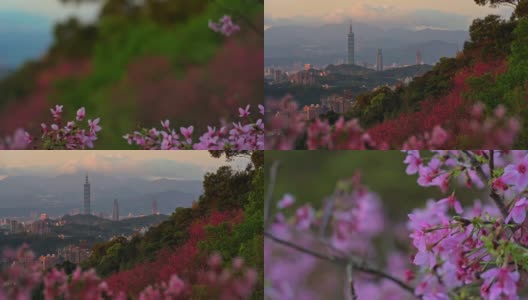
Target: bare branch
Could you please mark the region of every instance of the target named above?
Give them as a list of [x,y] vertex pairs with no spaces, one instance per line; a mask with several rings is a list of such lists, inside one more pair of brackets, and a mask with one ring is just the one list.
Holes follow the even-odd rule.
[[[494,201],[497,206],[500,210],[504,218],[505,219],[506,219],[509,213],[504,203],[504,200],[497,194],[496,190],[495,190],[492,185],[490,193],[490,196]],[[495,166],[494,163],[494,150],[489,150],[489,161],[490,177],[493,178],[493,174]]]
[[264,203],[264,227],[265,225],[265,228],[269,221],[269,216],[272,202],[273,198],[273,194],[276,182],[276,181],[278,170],[280,163],[279,161],[275,161],[272,166],[270,172],[270,180],[268,188],[268,192]]
[[352,259],[348,259],[331,255],[325,255],[303,247],[295,244],[291,242],[281,239],[266,231],[264,233],[265,236],[273,241],[285,246],[289,247],[298,251],[329,262],[340,266],[347,265],[351,266],[352,269],[361,272],[377,276],[377,277],[387,279],[393,282],[402,288],[410,293],[418,299],[422,299],[422,297],[414,294],[414,288],[410,286],[401,280],[389,274],[368,265],[364,262],[360,264]]
[[[501,212],[501,213],[505,219],[509,213],[505,205],[503,200],[497,193],[492,186],[489,195]],[[470,159],[472,164],[475,168],[479,176],[484,183],[488,182],[488,178],[484,173],[481,165],[473,154],[470,151],[464,150],[463,151]],[[489,150],[488,160],[490,172],[490,179],[492,178],[494,169],[494,150]]]
[[347,279],[346,284],[348,288],[348,299],[351,300],[357,300],[358,298],[355,289],[353,277],[353,268],[351,264],[348,264],[346,270],[347,268]]
[[482,167],[475,157],[471,152],[467,150],[463,150],[463,153],[467,155],[469,158],[472,166],[473,165],[475,168],[477,173],[481,179],[484,183],[488,181],[488,179],[483,170]]
[[322,222],[319,233],[323,239],[330,221],[330,219],[332,215],[337,197],[334,193],[330,198],[323,202],[325,203],[323,216],[322,217]]

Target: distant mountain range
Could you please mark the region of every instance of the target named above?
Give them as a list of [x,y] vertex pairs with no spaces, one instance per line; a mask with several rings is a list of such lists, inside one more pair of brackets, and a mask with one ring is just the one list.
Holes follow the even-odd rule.
[[[18,11],[0,11],[0,24],[2,24],[0,28],[0,66],[6,66],[12,69],[16,68],[29,59],[37,59],[45,53],[52,41],[52,33],[53,21],[46,17]],[[0,67],[0,78],[4,75]]]
[[[469,35],[467,31],[459,31],[426,29],[417,31],[400,28],[385,30],[372,25],[354,22],[353,26],[355,35],[356,51],[356,63],[366,62],[372,64],[376,62],[377,49],[382,47],[385,64],[390,66],[392,63],[413,65],[416,61],[416,52],[420,49],[424,63],[431,64],[436,62],[442,57],[455,55],[458,49],[462,49],[464,42],[468,39]],[[298,25],[272,27],[265,31],[265,66],[290,64],[294,62],[310,63],[319,65],[336,63],[337,60],[346,58],[347,52],[347,36],[349,29],[349,24],[331,24],[314,27]]]
[[[121,178],[99,174],[89,174],[90,181],[92,186],[92,210],[111,214],[113,205],[113,199],[118,199],[120,207],[121,215],[136,214],[150,214],[152,201],[157,199],[158,209],[161,213],[170,214],[178,207],[190,207],[193,201],[198,199],[202,192],[202,182],[198,180],[174,180],[164,179],[152,181],[134,177],[126,178]],[[81,208],[83,197],[84,174],[72,174],[53,177],[25,176],[11,176],[0,181],[0,217],[13,216],[29,216],[31,211],[35,211],[39,213],[45,212],[51,215],[62,215]]]

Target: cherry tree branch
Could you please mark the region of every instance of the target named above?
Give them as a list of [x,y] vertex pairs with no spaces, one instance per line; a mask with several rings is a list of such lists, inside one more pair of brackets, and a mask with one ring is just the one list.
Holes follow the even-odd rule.
[[[492,185],[490,193],[490,196],[494,201],[497,206],[500,210],[504,218],[506,219],[509,214],[509,213],[506,207],[502,198],[497,194],[496,190],[495,190]],[[490,177],[493,178],[493,174],[495,166],[494,163],[494,150],[489,150],[489,160]]]
[[[494,161],[494,150],[489,150],[488,164],[490,171],[490,178],[486,176],[482,168],[482,166],[471,152],[467,150],[463,150],[463,153],[467,155],[479,176],[484,183],[488,182],[493,176],[494,166],[495,168]],[[495,189],[492,186],[489,195],[501,212],[505,220],[509,213],[505,205],[503,200],[497,193]]]
[[413,287],[407,284],[401,280],[391,275],[373,267],[369,266],[364,262],[357,262],[352,259],[348,259],[341,257],[330,255],[325,255],[298,245],[288,241],[279,238],[275,236],[269,232],[265,231],[264,234],[266,237],[275,242],[316,258],[341,266],[345,265],[350,266],[353,270],[377,276],[377,277],[387,279],[393,282],[402,288],[410,293],[418,299],[422,299],[422,296],[415,295]]
[[275,187],[278,170],[280,163],[279,161],[275,161],[272,165],[270,172],[270,181],[268,187],[268,191],[264,204],[264,227],[265,225],[265,228],[269,221],[269,216],[272,202],[273,198],[273,192]]
[[358,297],[355,289],[353,277],[353,268],[349,263],[347,266],[347,279],[346,283],[348,291],[348,299],[351,300],[358,300]]

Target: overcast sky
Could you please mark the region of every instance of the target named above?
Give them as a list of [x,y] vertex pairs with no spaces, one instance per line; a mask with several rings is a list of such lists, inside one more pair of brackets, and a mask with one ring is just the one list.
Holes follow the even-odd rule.
[[53,20],[58,20],[65,19],[72,15],[78,16],[82,19],[87,20],[93,19],[97,14],[99,4],[84,4],[80,6],[70,4],[66,5],[62,4],[59,0],[0,0],[0,11],[19,11],[47,17]]
[[308,19],[319,20],[326,23],[342,22],[351,19],[357,22],[365,22],[385,24],[391,24],[396,26],[415,27],[425,26],[452,29],[466,29],[472,19],[490,14],[499,14],[505,16],[511,15],[511,9],[505,8],[495,8],[481,7],[475,4],[473,0],[378,0],[372,1],[362,0],[266,0],[265,15],[269,24],[271,19],[284,18]]
[[174,179],[201,179],[206,172],[215,170],[222,165],[231,165],[236,168],[243,168],[248,164],[248,159],[237,159],[232,162],[226,162],[224,158],[218,159],[211,157],[208,151],[0,151],[0,179],[10,176],[27,174],[28,175],[56,176],[63,174],[71,174],[81,172],[95,172],[118,176],[136,176],[151,179],[165,178]]

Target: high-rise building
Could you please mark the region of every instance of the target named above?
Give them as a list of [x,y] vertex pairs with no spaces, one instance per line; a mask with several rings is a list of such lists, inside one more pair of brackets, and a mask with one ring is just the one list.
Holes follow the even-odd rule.
[[152,202],[152,214],[155,215],[159,214],[157,202],[158,201],[154,199]]
[[119,221],[119,206],[118,201],[119,200],[115,199],[113,205],[112,220],[115,221]]
[[378,49],[377,57],[376,68],[377,71],[382,71],[384,70],[383,59],[382,49]]
[[355,38],[352,26],[351,24],[348,36],[348,64],[355,64]]
[[84,186],[84,208],[83,213],[89,215],[91,214],[91,195],[90,184],[88,180],[88,176],[86,174],[86,180]]
[[418,50],[416,54],[416,63],[417,65],[421,65],[423,64],[422,55],[420,50]]

